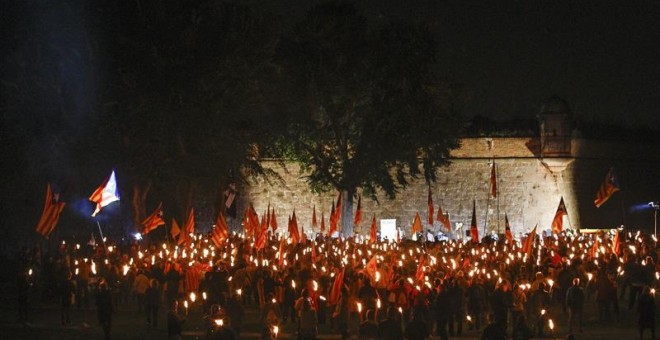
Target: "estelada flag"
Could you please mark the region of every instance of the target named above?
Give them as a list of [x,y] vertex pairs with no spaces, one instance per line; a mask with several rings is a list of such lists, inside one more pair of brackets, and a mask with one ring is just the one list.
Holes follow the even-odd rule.
[[422,232],[422,228],[421,219],[419,213],[420,212],[417,212],[413,221],[411,233],[414,234],[418,232]]
[[470,229],[471,237],[472,242],[478,243],[479,241],[479,236],[476,219],[476,203],[473,199],[473,209],[472,213]]
[[262,213],[262,219],[259,227],[257,232],[255,236],[255,243],[254,245],[257,250],[260,250],[264,248],[266,244],[267,238],[268,225],[265,217]]
[[151,215],[150,215],[141,223],[143,227],[143,231],[142,232],[144,236],[161,225],[165,225],[165,222],[162,217],[163,217],[162,202],[161,202]]
[[219,212],[216,220],[216,224],[213,230],[211,235],[211,239],[214,244],[219,249],[228,236],[228,226],[225,218],[221,211]]
[[491,169],[490,184],[491,194],[493,198],[497,198],[497,184],[496,165],[494,161],[492,162]]
[[563,200],[563,197],[561,197],[560,202],[558,207],[554,218],[552,222],[551,229],[553,233],[560,233],[563,229],[563,216],[567,215],[567,212],[566,207]]
[[512,245],[513,239],[511,231],[510,226],[506,212],[505,213],[505,237],[508,243]]
[[597,192],[596,197],[594,203],[597,208],[606,202],[615,192],[620,190],[619,186],[618,181],[614,167],[611,167],[606,176],[604,181]]
[[356,226],[360,223],[362,218],[361,201],[361,196],[358,196],[358,202],[356,211],[354,219],[354,226]]
[[428,190],[428,197],[427,201],[428,209],[428,223],[429,225],[433,225],[434,219],[434,210],[432,197],[432,193],[430,187]]
[[534,240],[536,236],[537,224],[528,235],[524,243],[522,248],[522,252],[527,254],[530,255],[533,247]]
[[376,242],[377,240],[377,229],[375,214],[374,215],[372,219],[372,222],[370,230],[370,235],[369,244],[372,244]]
[[448,217],[444,215],[441,205],[439,203],[437,215],[437,220],[444,225],[445,228],[449,231],[451,231],[451,225],[450,221]]
[[194,233],[195,225],[194,214],[194,210],[192,207],[184,225],[183,228],[182,232],[179,236],[178,242],[179,244],[184,243],[188,244],[186,243],[190,242],[190,234]]
[[53,194],[50,184],[48,184],[47,189],[43,212],[41,217],[37,225],[36,230],[38,233],[47,238],[50,233],[54,230],[59,220],[60,215],[64,208],[65,204],[64,202],[59,202],[59,194]]
[[91,216],[94,217],[100,212],[102,208],[113,202],[119,201],[119,196],[118,196],[116,179],[114,169],[110,176],[104,180],[100,186],[95,190],[89,198],[89,200],[97,204],[96,205],[95,210]]

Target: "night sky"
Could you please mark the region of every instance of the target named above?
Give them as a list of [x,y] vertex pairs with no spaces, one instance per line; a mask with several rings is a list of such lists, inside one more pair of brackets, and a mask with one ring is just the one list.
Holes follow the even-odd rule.
[[639,124],[659,123],[660,109],[660,1],[462,1],[362,1],[372,17],[382,19],[413,18],[430,23],[436,33],[440,52],[438,61],[440,69],[447,78],[462,83],[469,92],[470,99],[465,112],[467,116],[478,115],[495,118],[514,117],[528,117],[538,114],[542,101],[550,96],[557,95],[567,100],[577,118],[587,121]]

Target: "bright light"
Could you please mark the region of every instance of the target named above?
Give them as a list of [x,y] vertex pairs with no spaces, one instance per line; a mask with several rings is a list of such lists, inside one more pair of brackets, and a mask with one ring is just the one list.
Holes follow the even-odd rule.
[[222,327],[224,323],[223,320],[224,319],[215,319],[214,322],[217,326]]
[[135,233],[133,236],[135,240],[139,240],[138,241],[143,239],[141,233]]

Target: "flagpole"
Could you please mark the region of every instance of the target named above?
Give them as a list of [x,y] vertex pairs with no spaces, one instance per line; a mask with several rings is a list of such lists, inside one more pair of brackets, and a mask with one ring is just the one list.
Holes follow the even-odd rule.
[[488,221],[489,211],[490,195],[491,195],[490,191],[490,187],[487,193],[487,200],[486,215],[485,222],[484,220],[483,236],[484,238],[487,234],[487,232],[486,230]]
[[99,221],[97,219],[97,224],[101,238],[103,243],[104,249],[106,249],[107,252],[106,244],[105,243],[105,239],[102,232],[102,229],[101,229]]
[[500,210],[499,212],[500,204],[500,196],[499,187],[500,189],[499,182],[498,184],[499,180],[497,165],[493,160],[493,165],[497,168],[495,169],[496,175],[496,186],[497,200],[496,205],[497,203],[497,226],[498,236],[500,233],[500,226],[499,222]]

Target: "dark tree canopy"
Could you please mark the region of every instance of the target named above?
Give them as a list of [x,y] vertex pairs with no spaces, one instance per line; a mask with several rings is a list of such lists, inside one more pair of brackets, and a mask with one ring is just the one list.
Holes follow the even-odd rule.
[[[279,109],[287,124],[281,139],[284,155],[301,163],[308,176],[309,185],[316,191],[338,190],[347,193],[348,211],[343,217],[350,216],[352,198],[358,188],[375,198],[377,190],[382,190],[391,198],[412,178],[423,175],[428,182],[434,181],[436,168],[447,163],[450,150],[458,146],[458,134],[461,123],[457,99],[457,87],[444,83],[434,71],[436,48],[430,33],[423,25],[400,22],[390,23],[382,27],[370,28],[365,19],[351,4],[344,2],[329,2],[317,6],[283,38],[277,49],[276,62],[280,67],[281,89],[287,89],[280,97]],[[344,231],[350,234],[350,222],[345,218]]]

